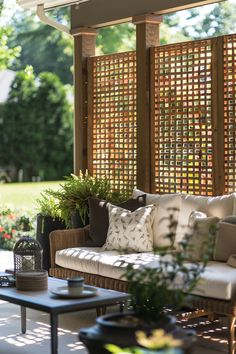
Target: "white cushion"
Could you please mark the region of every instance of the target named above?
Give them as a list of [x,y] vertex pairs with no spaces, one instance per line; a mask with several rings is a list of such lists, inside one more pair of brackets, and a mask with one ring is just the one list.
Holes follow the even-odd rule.
[[[102,251],[102,248],[83,247],[81,248],[71,248],[64,250],[56,251],[56,264],[67,268],[93,274],[99,274],[99,275],[116,279],[121,279],[121,277],[124,273],[124,269],[128,263],[133,264],[138,268],[144,265],[158,268],[158,261],[160,257],[158,255],[154,255],[152,252],[148,253],[125,254],[121,255],[114,251]],[[236,296],[236,269],[222,262],[210,261],[207,266],[196,289],[192,293],[192,294],[224,300],[229,300]]]
[[181,241],[186,231],[188,224],[189,217],[192,211],[200,211],[204,213],[208,216],[214,216],[220,218],[220,219],[233,214],[234,208],[235,198],[236,194],[212,197],[202,196],[198,196],[182,194],[181,197],[182,201],[180,210],[178,224],[176,234],[176,245]]
[[[150,204],[154,204],[158,207],[155,214],[154,218],[153,227],[153,241],[154,247],[163,247],[170,246],[170,240],[166,236],[170,231],[169,227],[170,221],[170,214],[173,213],[174,219],[178,222],[179,215],[179,211],[181,206],[181,194],[166,194],[162,195],[156,194],[150,194],[146,193],[146,205]],[[133,197],[136,198],[140,195],[143,195],[145,192],[135,189],[133,192]]]
[[116,251],[103,251],[101,247],[82,247],[80,248],[69,248],[61,250],[56,252],[55,263],[62,267],[87,273],[99,274],[99,261],[101,257],[109,255],[110,256],[116,256],[120,254]]
[[62,250],[56,252],[56,265],[66,268],[92,274],[98,274],[103,276],[110,277],[116,279],[120,279],[124,273],[127,264],[133,264],[137,268],[140,266],[145,265],[155,260],[159,259],[159,255],[154,255],[153,252],[141,253],[137,253],[121,254],[116,251],[103,251],[102,247],[83,247],[79,248],[70,248]]
[[152,226],[156,207],[152,205],[141,207],[136,210],[132,212],[126,209],[121,208],[108,203],[109,219],[109,227],[105,244],[103,246],[104,250],[132,251],[141,252],[148,252],[153,250],[153,235]]
[[235,297],[236,293],[236,269],[230,266],[225,263],[221,262],[210,261],[201,277],[201,280],[196,288],[191,294],[199,295],[204,297],[217,298],[215,299],[229,300]]
[[109,257],[111,256],[106,256],[101,258],[99,264],[99,273],[100,275],[117,279],[125,280],[126,279],[122,277],[124,275],[126,266],[130,264],[134,265],[136,269],[137,269],[142,266],[146,265],[155,260],[156,260],[160,259],[158,255],[154,255],[153,252],[148,252],[144,253],[137,253],[127,254],[115,256]]

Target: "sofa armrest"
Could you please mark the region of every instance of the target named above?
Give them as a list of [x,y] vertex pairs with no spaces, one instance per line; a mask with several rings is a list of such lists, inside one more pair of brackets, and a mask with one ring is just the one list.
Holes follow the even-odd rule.
[[90,240],[89,235],[89,225],[82,228],[75,229],[61,230],[56,230],[51,232],[49,236],[50,244],[50,252],[51,264],[51,268],[55,268],[56,264],[55,263],[55,259],[56,251],[63,249],[75,247],[81,247],[86,246],[87,242]]

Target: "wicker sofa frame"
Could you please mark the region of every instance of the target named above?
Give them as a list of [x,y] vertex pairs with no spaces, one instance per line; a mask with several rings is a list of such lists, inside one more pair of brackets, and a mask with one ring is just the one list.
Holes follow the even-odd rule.
[[[89,227],[79,229],[59,230],[51,232],[50,237],[51,268],[49,270],[49,275],[53,277],[64,279],[68,277],[80,275],[84,277],[86,283],[91,285],[119,291],[127,292],[128,288],[127,282],[107,277],[77,271],[57,266],[55,262],[55,255],[58,250],[76,247],[84,247],[90,238],[89,237]],[[228,340],[228,354],[235,354],[236,345],[235,340],[236,310],[236,299],[232,299],[229,301],[190,295],[188,299],[188,304],[193,310],[193,312],[189,312],[188,318],[199,317],[207,315],[209,319],[214,319],[216,315],[220,315],[227,316],[229,321]]]

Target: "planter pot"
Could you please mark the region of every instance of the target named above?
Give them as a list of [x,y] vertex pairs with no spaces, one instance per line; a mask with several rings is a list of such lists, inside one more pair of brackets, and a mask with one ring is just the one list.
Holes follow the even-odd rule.
[[87,225],[89,224],[89,220],[88,216],[86,217],[85,222],[84,224],[83,222],[78,211],[76,210],[71,213],[71,227],[74,228],[82,228]]
[[[192,331],[185,331],[176,325],[175,319],[174,317],[170,317],[154,325],[140,324],[132,323],[124,321],[129,316],[133,314],[129,312],[127,313],[122,313],[110,314],[103,316],[97,318],[95,326],[85,329],[81,329],[79,333],[79,338],[86,346],[90,354],[106,354],[110,353],[103,347],[107,344],[114,344],[122,348],[137,346],[139,346],[136,340],[135,332],[139,330],[149,333],[154,329],[163,328],[166,332],[171,333],[175,337],[183,340],[184,344],[183,348],[174,350],[172,354],[179,354],[190,353],[189,349],[195,337],[195,333]],[[156,353],[165,353],[165,351],[156,351]]]
[[61,219],[57,218],[53,218],[49,216],[44,216],[40,214],[37,215],[36,234],[36,238],[37,240],[41,245],[43,249],[43,269],[48,271],[51,265],[50,262],[50,252],[49,235],[51,231],[62,229],[65,229],[66,227],[64,223]]

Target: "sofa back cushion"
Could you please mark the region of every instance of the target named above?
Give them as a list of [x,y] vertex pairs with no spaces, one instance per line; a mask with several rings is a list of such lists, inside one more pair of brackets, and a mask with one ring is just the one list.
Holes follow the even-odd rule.
[[[91,197],[88,199],[89,207],[90,229],[90,235],[91,241],[89,246],[95,247],[99,247],[103,246],[106,240],[109,224],[109,218],[108,213],[107,202],[98,198]],[[119,204],[118,206],[125,209],[132,211],[136,210],[140,207],[145,206],[146,196],[144,193],[136,198],[132,198],[126,201]]]
[[133,252],[149,252],[153,250],[153,235],[152,226],[156,207],[152,205],[142,207],[132,212],[128,210],[113,205],[109,203],[108,205],[109,215],[109,227],[106,241],[103,247],[103,250],[113,250]]
[[179,215],[179,219],[176,234],[176,248],[178,244],[182,239],[187,229],[190,214],[194,211],[200,211],[204,213],[208,216],[212,216],[217,217],[221,219],[229,215],[232,215],[234,211],[235,194],[226,195],[222,196],[211,197],[203,196],[198,196],[182,194],[181,197],[181,206]]
[[[153,243],[154,247],[166,247],[171,246],[170,239],[166,237],[170,232],[170,215],[173,215],[173,219],[175,220],[175,225],[173,225],[171,230],[175,232],[178,221],[178,217],[181,204],[181,194],[166,194],[162,195],[158,194],[150,194],[146,193],[146,205],[155,204],[157,207],[155,211],[153,226]],[[136,198],[144,193],[136,188],[133,192],[133,197]]]

